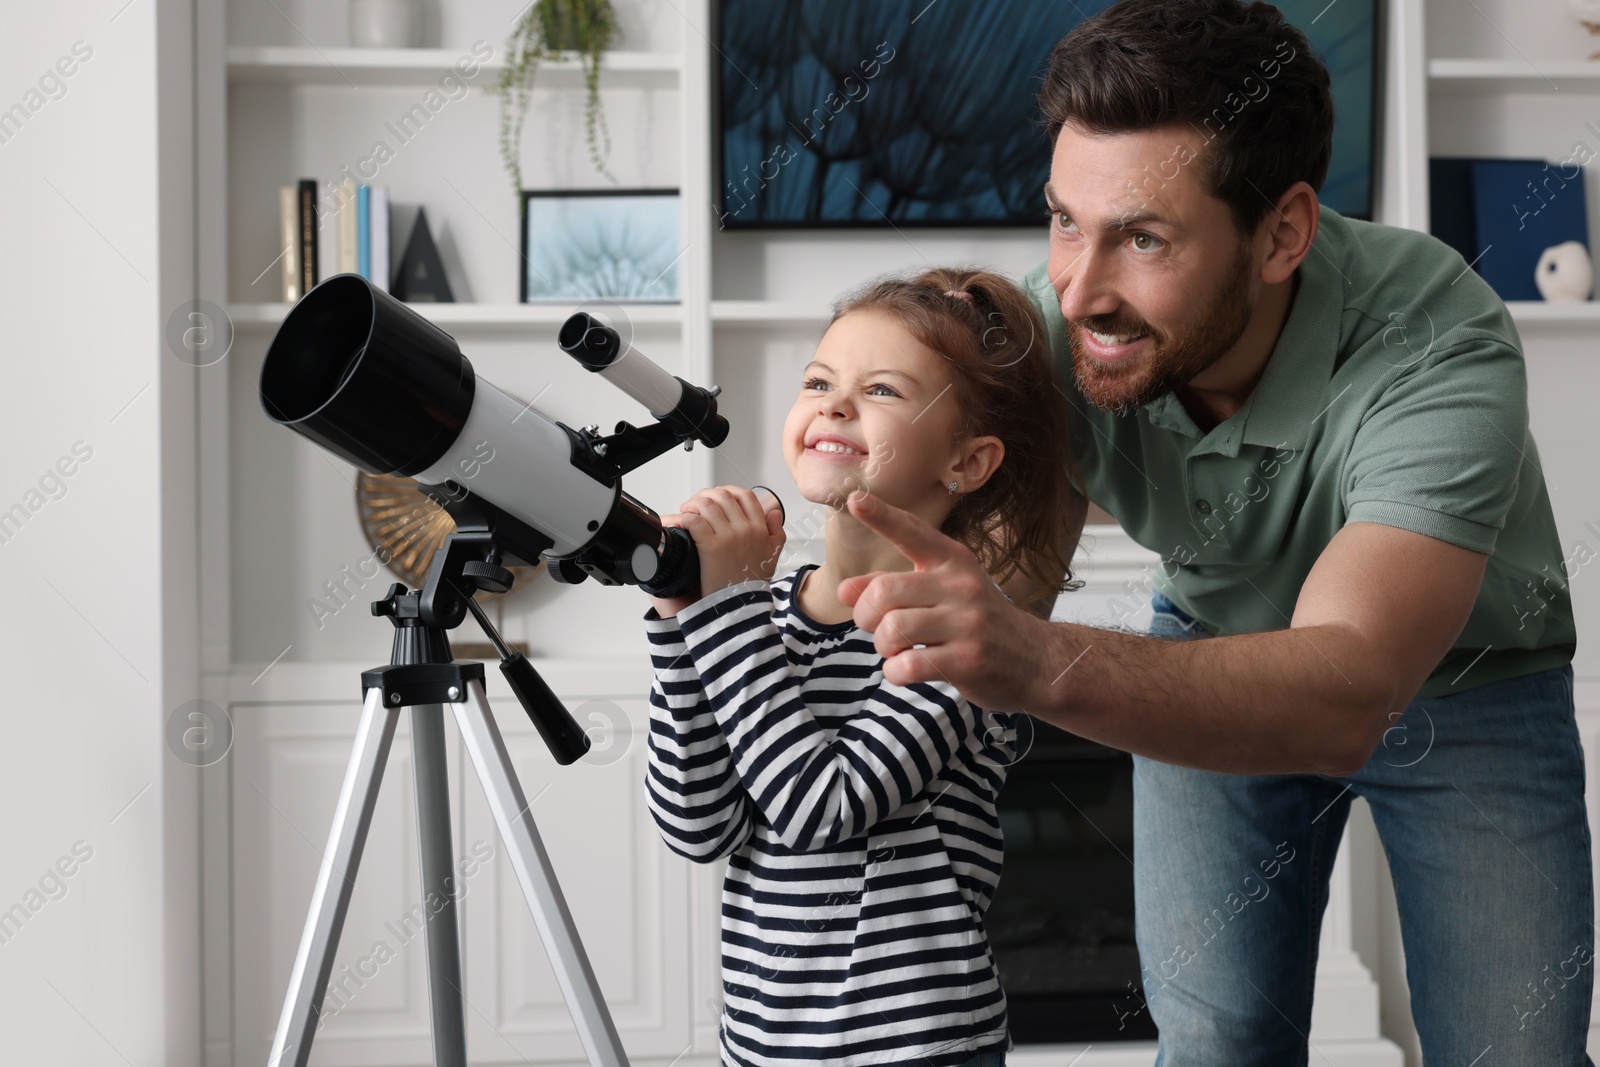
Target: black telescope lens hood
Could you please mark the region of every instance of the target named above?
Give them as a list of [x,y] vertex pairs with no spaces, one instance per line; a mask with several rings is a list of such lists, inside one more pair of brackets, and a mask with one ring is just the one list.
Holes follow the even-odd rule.
[[475,373],[453,338],[411,308],[355,274],[341,274],[316,286],[292,307],[267,349],[259,382],[260,399],[266,415],[370,473],[415,476],[437,462],[455,442],[471,410],[475,388]]

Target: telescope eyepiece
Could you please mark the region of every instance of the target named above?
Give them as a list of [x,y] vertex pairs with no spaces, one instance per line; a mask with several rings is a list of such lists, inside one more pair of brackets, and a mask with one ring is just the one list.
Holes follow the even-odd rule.
[[621,338],[618,332],[587,312],[578,312],[567,318],[558,335],[558,346],[592,372],[597,373],[638,402],[682,441],[698,440],[713,448],[721,444],[728,434],[727,421],[717,414],[716,391],[695,386],[665,371]]
[[591,371],[598,372],[608,367],[615,361],[622,350],[621,337],[616,331],[588,313],[578,312],[568,318],[558,333],[558,346]]

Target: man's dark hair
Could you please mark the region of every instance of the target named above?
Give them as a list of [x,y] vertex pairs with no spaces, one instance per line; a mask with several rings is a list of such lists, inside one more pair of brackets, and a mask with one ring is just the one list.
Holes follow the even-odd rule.
[[1065,123],[1091,134],[1118,134],[1181,122],[1197,131],[1206,143],[1195,165],[1208,191],[1228,205],[1235,225],[1244,235],[1252,232],[1284,191],[1301,179],[1320,192],[1331,157],[1334,111],[1328,72],[1303,35],[1269,3],[1234,0],[1122,0],[1074,28],[1054,48],[1039,99],[1052,146]]

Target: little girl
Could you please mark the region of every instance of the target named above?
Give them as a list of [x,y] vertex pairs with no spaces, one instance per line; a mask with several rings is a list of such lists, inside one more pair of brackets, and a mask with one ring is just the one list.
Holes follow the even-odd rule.
[[699,863],[729,857],[722,903],[723,1018],[719,1036],[725,1065],[914,1064],[929,1067],[1002,1064],[1009,1045],[1005,1000],[982,920],[999,879],[1003,847],[995,802],[1016,752],[1012,715],[985,713],[944,683],[895,686],[882,679],[883,659],[836,594],[841,580],[875,571],[911,570],[911,563],[849,513],[846,498],[859,489],[912,512],[972,549],[996,581],[1031,588],[1046,607],[1067,584],[1070,530],[1083,498],[1075,492],[1065,399],[1055,387],[1045,329],[1027,295],[998,274],[937,269],[868,285],[837,305],[782,431],[785,462],[803,497],[827,509],[826,561],[772,580],[783,524],[747,488],[721,487],[700,492],[664,521],[684,527],[696,542],[701,568],[700,596],[656,601],[646,615],[654,669],[647,786],[651,811],[669,848]]

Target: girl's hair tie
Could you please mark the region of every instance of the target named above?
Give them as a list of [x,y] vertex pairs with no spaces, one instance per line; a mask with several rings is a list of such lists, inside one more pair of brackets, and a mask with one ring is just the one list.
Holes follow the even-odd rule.
[[973,297],[971,293],[965,290],[947,290],[943,295],[963,300],[969,303],[973,303]]

